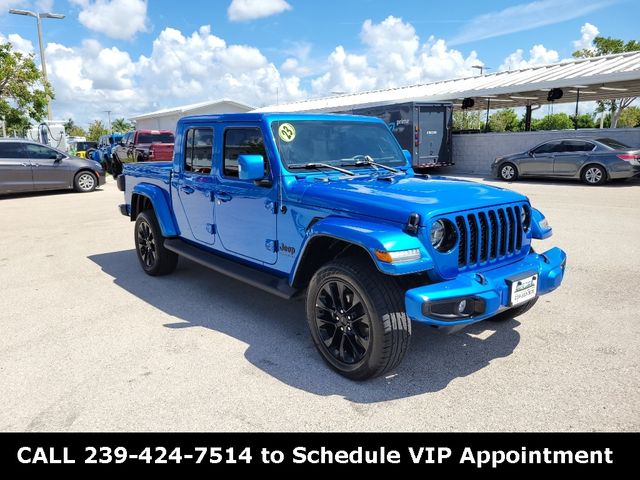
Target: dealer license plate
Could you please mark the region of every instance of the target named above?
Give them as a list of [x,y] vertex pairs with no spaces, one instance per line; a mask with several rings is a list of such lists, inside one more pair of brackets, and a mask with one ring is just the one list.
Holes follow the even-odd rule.
[[536,297],[537,291],[538,275],[533,275],[525,278],[512,281],[510,288],[510,298],[511,306],[515,306],[526,302]]

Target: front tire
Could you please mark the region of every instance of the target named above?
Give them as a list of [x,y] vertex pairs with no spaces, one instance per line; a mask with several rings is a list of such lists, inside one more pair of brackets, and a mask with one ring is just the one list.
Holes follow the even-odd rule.
[[581,176],[582,182],[588,185],[594,186],[601,185],[605,183],[607,179],[606,171],[602,166],[594,164],[586,166],[583,170]]
[[316,348],[329,366],[342,375],[353,380],[363,380],[384,374],[395,368],[402,360],[409,346],[411,331],[411,323],[405,312],[403,292],[393,278],[382,274],[368,261],[356,258],[344,258],[325,265],[316,272],[309,285],[306,303],[307,322]]
[[165,238],[162,234],[154,213],[152,210],[146,210],[139,214],[136,220],[134,232],[134,238],[137,255],[142,268],[148,275],[155,276],[165,275],[173,272],[176,268],[178,260],[177,254],[164,248],[164,242]]
[[537,302],[539,297],[535,297],[535,298],[523,304],[513,308],[503,311],[487,320],[495,322],[500,322],[513,319],[522,315],[531,309]]
[[513,164],[508,162],[501,165],[499,169],[499,178],[504,181],[516,181],[518,177],[518,172],[516,166]]
[[82,171],[77,173],[74,179],[74,191],[81,193],[87,193],[91,192],[95,190],[98,184],[98,180],[96,175],[89,171]]

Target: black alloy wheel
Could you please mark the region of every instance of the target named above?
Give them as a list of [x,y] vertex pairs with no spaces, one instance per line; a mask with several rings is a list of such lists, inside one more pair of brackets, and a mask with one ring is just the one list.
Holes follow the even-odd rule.
[[338,361],[349,365],[356,364],[364,358],[370,346],[371,322],[369,315],[362,299],[356,292],[354,288],[345,282],[336,279],[332,279],[322,285],[316,297],[316,310],[315,319],[317,331],[323,348]]

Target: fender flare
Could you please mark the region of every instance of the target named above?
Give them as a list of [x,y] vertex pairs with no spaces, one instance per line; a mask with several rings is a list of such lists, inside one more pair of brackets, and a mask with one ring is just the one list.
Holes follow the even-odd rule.
[[[294,284],[299,270],[307,255],[313,254],[307,249],[315,239],[328,237],[358,246],[368,253],[378,270],[385,274],[398,276],[422,272],[435,268],[433,259],[418,237],[405,232],[400,225],[395,225],[379,222],[339,217],[327,217],[312,224],[307,230],[298,256],[289,277],[290,284]],[[420,260],[392,264],[383,262],[376,257],[375,250],[388,251],[396,251],[418,249],[421,254]]]
[[136,196],[140,196],[148,198],[152,205],[157,219],[162,232],[163,236],[168,237],[173,237],[178,236],[178,230],[176,226],[169,203],[164,190],[155,185],[144,183],[140,183],[134,186],[132,193],[131,212],[131,219],[134,221],[138,213],[137,208]]

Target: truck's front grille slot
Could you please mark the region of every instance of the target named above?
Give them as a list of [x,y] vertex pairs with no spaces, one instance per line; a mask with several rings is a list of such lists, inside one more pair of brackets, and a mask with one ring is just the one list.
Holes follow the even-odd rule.
[[505,257],[509,257],[522,250],[523,236],[522,224],[520,216],[522,207],[515,206],[501,207],[454,217],[459,236],[458,251],[458,267],[462,268],[496,260]]
[[459,240],[458,263],[459,266],[463,266],[467,264],[467,234],[466,223],[463,217],[456,217],[456,225],[458,229],[459,233]]

